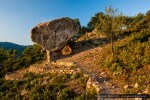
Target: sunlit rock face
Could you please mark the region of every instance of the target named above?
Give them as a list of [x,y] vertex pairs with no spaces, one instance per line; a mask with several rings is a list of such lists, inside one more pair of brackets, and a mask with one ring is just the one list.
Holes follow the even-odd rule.
[[34,27],[31,31],[31,37],[32,41],[37,43],[38,44],[39,44],[46,49],[51,52],[55,51],[59,51],[63,49],[67,43],[74,35],[78,33],[79,29],[79,25],[78,24],[74,22],[75,21],[67,17],[66,18],[62,18],[53,20],[48,22],[41,23]]
[[78,33],[80,27],[79,24],[78,24],[73,20],[67,17],[66,18],[62,18],[53,20],[48,22],[38,24],[38,25],[34,27],[31,31],[31,37],[32,41],[40,45],[44,48],[46,49],[47,53],[47,62],[50,63],[52,61],[57,61],[55,60],[59,59],[60,55],[60,51],[65,47],[67,43],[74,35]]

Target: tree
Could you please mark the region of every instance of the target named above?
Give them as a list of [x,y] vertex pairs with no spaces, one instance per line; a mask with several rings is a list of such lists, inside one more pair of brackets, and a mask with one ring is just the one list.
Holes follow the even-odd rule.
[[73,19],[75,23],[77,23],[79,26],[79,30],[81,27],[80,21],[77,17],[76,19]]
[[3,61],[5,59],[7,59],[6,52],[3,48],[0,48],[0,64],[2,60]]
[[119,14],[119,15],[115,17],[115,21],[114,24],[115,22],[114,31],[115,35],[121,34],[122,32],[123,31],[127,29],[126,18],[126,17],[121,14]]
[[6,53],[8,61],[12,62],[10,61],[12,61],[14,57],[13,58],[14,54],[14,50],[10,49],[9,50],[8,49]]
[[14,61],[16,59],[18,52],[17,50],[13,50],[13,54],[12,54]]
[[147,10],[146,16],[150,16],[150,9],[148,12]]
[[[121,19],[121,14],[119,14],[117,13],[117,9],[113,9],[111,5],[109,8],[105,8],[105,15],[101,16],[99,16],[99,18],[101,22],[101,23],[96,26],[98,30],[99,30],[107,35],[111,37],[111,44],[112,56],[114,56],[113,44],[113,40],[114,34],[117,30],[118,31],[122,30],[122,25],[121,27],[122,23],[121,25],[122,22]],[[119,18],[120,16],[120,19],[118,19],[118,22],[116,21],[118,16]]]
[[77,34],[73,37],[73,41],[74,41],[82,35],[85,34],[85,33],[90,31],[87,27],[83,26],[81,26],[80,21],[79,19],[74,19],[74,20],[79,26],[79,30],[78,34]]
[[99,25],[101,20],[100,21],[101,17],[105,16],[104,15],[103,12],[98,12],[100,13],[96,13],[95,16],[93,16],[87,26],[89,28],[87,29],[93,30]]
[[150,22],[150,9],[146,14],[145,20]]
[[128,16],[124,16],[124,23],[126,27],[126,29],[129,29],[131,27],[133,20],[133,18]]
[[106,28],[107,32],[106,30],[107,34],[111,34],[111,46],[112,54],[114,57],[113,43],[114,27],[116,27],[116,25],[114,23],[114,18],[117,12],[117,9],[113,9],[110,5],[110,7],[105,9],[106,15],[107,27]]

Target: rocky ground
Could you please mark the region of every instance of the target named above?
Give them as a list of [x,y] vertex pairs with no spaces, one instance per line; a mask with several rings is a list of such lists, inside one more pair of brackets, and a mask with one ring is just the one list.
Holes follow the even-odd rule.
[[107,71],[105,71],[99,68],[98,66],[99,66],[97,62],[96,63],[97,59],[102,59],[101,52],[102,54],[102,49],[106,48],[104,47],[95,47],[97,48],[92,48],[86,51],[81,52],[74,55],[70,57],[64,58],[63,57],[60,61],[66,62],[70,61],[75,63],[84,73],[89,73],[87,74],[91,77],[91,81],[93,81],[95,80],[96,85],[97,84],[99,84],[97,88],[100,88],[96,90],[98,90],[98,92],[106,94],[105,93],[111,94],[114,93],[121,93],[121,89],[119,88],[118,88],[117,84],[113,82],[107,74]]
[[26,69],[19,70],[15,72],[8,73],[5,75],[5,79],[8,80],[22,80],[26,77],[24,77],[26,74],[32,72],[30,73],[42,74],[53,73],[57,74],[55,73],[64,74],[74,74],[79,73],[82,71],[73,64],[75,63],[69,62],[61,62],[59,61],[55,63],[54,62],[50,64],[47,64],[44,60],[42,63],[38,64],[31,65],[29,68],[24,68]]

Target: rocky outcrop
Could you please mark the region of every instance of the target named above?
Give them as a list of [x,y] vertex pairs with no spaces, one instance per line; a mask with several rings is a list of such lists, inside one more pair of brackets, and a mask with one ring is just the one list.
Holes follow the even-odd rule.
[[58,57],[59,53],[59,51],[60,51],[65,47],[67,43],[74,35],[78,33],[79,29],[79,25],[73,20],[67,17],[66,18],[62,18],[58,19],[43,23],[41,23],[34,27],[31,31],[31,37],[32,41],[37,43],[38,44],[39,44],[48,51],[49,51],[48,54],[50,55],[49,60],[57,60],[54,58]]
[[30,66],[29,71],[30,72],[40,74],[48,73],[52,73],[65,74],[74,74],[82,72],[79,70],[81,69],[75,68],[77,69],[63,68],[53,68],[52,70],[50,66],[45,67],[47,66],[44,67],[43,65],[42,67],[36,66]]
[[98,94],[99,92],[100,94],[101,87],[97,80],[96,81],[93,77],[89,77],[89,79],[88,79],[86,88],[87,90],[92,88],[93,86],[94,88]]
[[56,74],[75,74],[83,72],[78,68],[76,66],[73,62],[62,62],[58,60],[59,61],[53,62],[50,63],[52,64],[44,64],[46,63],[36,64],[30,65],[30,67],[25,69],[19,70],[11,73],[7,73],[5,76],[5,80],[24,80],[26,78],[26,74],[30,72],[32,73],[41,74],[46,74],[50,73],[54,74],[58,73]]

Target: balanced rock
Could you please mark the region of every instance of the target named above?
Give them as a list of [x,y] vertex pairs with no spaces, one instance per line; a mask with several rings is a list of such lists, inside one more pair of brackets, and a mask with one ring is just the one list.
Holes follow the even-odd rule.
[[37,43],[38,44],[39,44],[46,49],[50,51],[59,51],[63,49],[67,43],[74,35],[78,33],[79,29],[79,25],[73,20],[67,17],[66,18],[62,18],[53,20],[48,22],[38,24],[38,25],[34,27],[31,31],[31,37],[32,41]]
[[38,24],[38,25],[34,27],[31,31],[31,38],[33,42],[35,42],[40,45],[47,50],[47,55],[48,63],[52,61],[57,60],[58,56],[59,56],[60,52],[67,44],[70,39],[74,37],[73,36],[78,33],[80,27],[73,19],[66,17],[64,18],[57,19],[47,22]]

